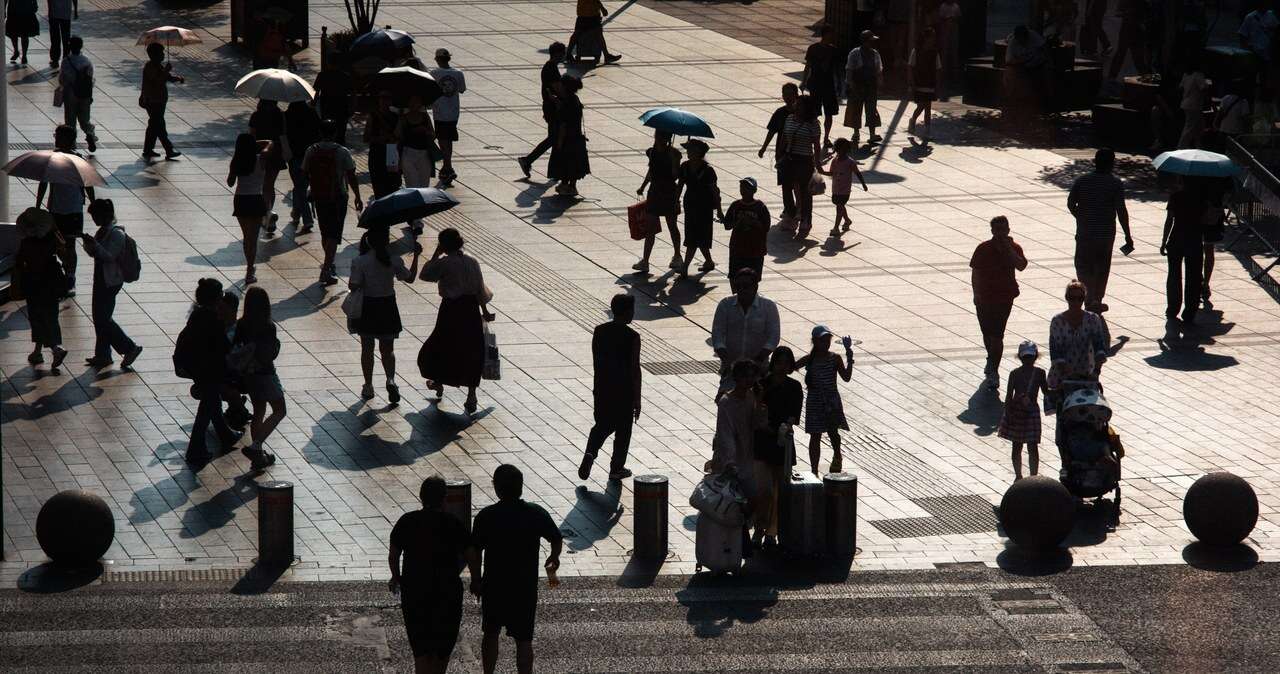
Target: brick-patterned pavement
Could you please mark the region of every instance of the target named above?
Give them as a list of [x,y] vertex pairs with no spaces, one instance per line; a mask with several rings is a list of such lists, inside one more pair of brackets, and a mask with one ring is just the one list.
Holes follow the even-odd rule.
[[[576,202],[553,196],[538,166],[533,181],[521,181],[515,161],[542,133],[537,96],[538,49],[567,35],[573,9],[568,1],[384,4],[379,21],[412,31],[425,51],[446,44],[469,79],[458,151],[458,208],[429,224],[461,228],[494,290],[504,378],[481,387],[479,418],[467,423],[456,391],[435,405],[413,369],[414,354],[435,321],[436,288],[421,283],[397,288],[406,330],[399,343],[403,402],[361,401],[357,343],[344,329],[340,305],[346,285],[316,286],[319,241],[289,229],[261,245],[260,284],[270,293],[284,346],[279,364],[291,411],[268,447],[282,459],[261,478],[247,475],[244,458],[232,453],[195,473],[181,460],[195,408],[169,359],[198,277],[212,275],[241,290],[243,263],[224,179],[231,138],[245,126],[252,102],[229,93],[249,63],[227,46],[226,5],[174,10],[93,0],[78,24],[100,75],[95,113],[103,143],[96,157],[121,220],[141,243],[144,277],[122,294],[117,319],[147,349],[132,372],[91,372],[80,364],[91,348],[87,263],[81,266],[81,296],[63,304],[61,319],[71,357],[59,376],[25,364],[30,335],[21,303],[0,307],[5,528],[0,580],[8,581],[43,559],[32,532],[40,502],[62,488],[85,487],[105,495],[115,511],[119,533],[107,557],[114,569],[243,568],[256,556],[255,479],[287,479],[297,484],[298,578],[375,578],[385,574],[385,539],[394,518],[412,506],[420,479],[433,473],[473,479],[477,508],[493,498],[486,476],[503,461],[525,467],[528,497],[547,505],[570,538],[565,574],[619,573],[629,562],[631,483],[608,487],[598,474],[583,486],[574,475],[590,419],[589,326],[604,319],[608,297],[625,289],[637,295],[646,363],[673,363],[694,374],[646,375],[644,415],[634,435],[631,468],[671,477],[672,555],[663,573],[693,569],[692,511],[684,501],[711,446],[714,376],[702,371],[714,303],[729,292],[721,269],[687,281],[630,275],[639,246],[626,237],[625,210],[642,178],[648,134],[635,119],[642,110],[665,103],[704,113],[717,133],[710,157],[726,187],[743,175],[759,176],[770,208],[780,208],[769,160],[754,156],[779,86],[799,63],[640,5],[630,5],[608,25],[610,46],[627,55],[622,65],[588,71],[583,95],[593,170]],[[885,100],[881,112],[894,128],[879,151],[863,160],[872,191],[852,196],[853,229],[839,242],[822,240],[834,210],[820,197],[813,237],[802,243],[774,237],[762,292],[780,303],[785,341],[799,349],[816,321],[863,340],[853,383],[840,386],[852,423],[846,465],[861,476],[858,568],[903,568],[950,561],[996,562],[1004,547],[989,512],[1010,480],[1007,444],[993,436],[1001,403],[980,390],[982,350],[970,300],[968,258],[994,214],[1007,214],[1031,261],[1009,329],[1009,346],[1026,337],[1042,342],[1072,270],[1073,228],[1064,197],[1085,153],[1034,149],[957,116],[939,122],[931,152],[914,145],[903,133],[905,106]],[[1251,256],[1220,252],[1208,325],[1189,338],[1164,333],[1162,260],[1156,253],[1165,204],[1136,160],[1127,160],[1137,252],[1115,262],[1108,316],[1118,351],[1105,370],[1108,390],[1126,446],[1125,519],[1114,533],[1088,521],[1072,539],[1075,564],[1178,562],[1190,537],[1181,524],[1180,499],[1187,485],[1204,472],[1225,468],[1250,478],[1261,497],[1263,514],[1252,541],[1269,561],[1277,533],[1274,374],[1280,315],[1274,293],[1249,279]],[[174,88],[169,126],[186,158],[148,166],[138,161],[143,119],[135,104],[142,52],[136,34],[158,22],[192,26],[206,44],[174,51],[174,61],[189,83]],[[54,122],[48,69],[10,69],[11,141],[45,146]],[[311,26],[342,25],[342,3],[313,4]],[[13,204],[32,202],[34,184],[13,181]],[[357,231],[349,226],[338,268],[345,277]],[[314,73],[315,42],[299,63]],[[724,234],[717,232],[716,258],[727,259]],[[1057,464],[1054,450],[1044,448],[1046,470]],[[660,242],[655,262],[671,254]]]

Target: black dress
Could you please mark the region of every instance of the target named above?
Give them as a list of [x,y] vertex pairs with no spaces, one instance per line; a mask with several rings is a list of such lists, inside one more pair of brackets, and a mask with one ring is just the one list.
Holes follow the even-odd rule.
[[40,28],[37,16],[38,8],[36,0],[7,0],[6,11],[5,32],[6,36],[12,38],[33,37],[40,34]]
[[689,160],[680,165],[679,176],[685,185],[683,198],[684,216],[684,244],[686,248],[711,248],[714,214],[718,193],[716,173],[710,165],[704,162],[696,166]]
[[[781,446],[778,441],[777,430],[782,423],[800,419],[803,400],[803,389],[799,382],[789,377],[780,384],[770,384],[768,378],[764,382],[765,388],[762,399],[768,410],[768,429],[757,430],[754,445],[754,455],[757,460],[774,466],[795,465],[794,448]],[[786,454],[791,451],[790,462],[784,465]]]
[[646,210],[650,215],[675,217],[679,212],[679,203],[677,197],[677,181],[682,153],[669,146],[660,151],[650,148],[646,151],[648,158],[648,172],[650,183],[646,199],[647,206]]
[[571,94],[560,98],[556,113],[559,125],[559,132],[564,135],[562,143],[557,137],[557,144],[553,148],[549,162],[548,175],[555,179],[567,181],[578,180],[590,174],[589,158],[587,148],[587,140],[583,132],[583,106],[577,95]]

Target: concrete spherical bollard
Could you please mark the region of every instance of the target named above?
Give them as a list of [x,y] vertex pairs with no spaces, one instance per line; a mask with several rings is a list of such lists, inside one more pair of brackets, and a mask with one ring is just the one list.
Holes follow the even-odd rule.
[[1042,549],[1055,547],[1065,540],[1074,527],[1076,504],[1068,490],[1057,480],[1044,476],[1031,476],[1013,483],[1006,492],[1000,504],[1000,522],[1007,536],[1017,544],[1025,547]]
[[65,490],[51,497],[40,509],[36,523],[36,535],[39,545],[52,561],[63,564],[89,564],[99,559],[107,552],[114,538],[114,518],[108,505],[100,496],[83,490]]
[[1259,511],[1257,496],[1249,483],[1242,478],[1228,472],[1217,472],[1202,476],[1188,490],[1183,503],[1184,520],[1193,535],[1201,541],[1210,545],[1226,546],[1240,543],[1250,534],[1257,522]]

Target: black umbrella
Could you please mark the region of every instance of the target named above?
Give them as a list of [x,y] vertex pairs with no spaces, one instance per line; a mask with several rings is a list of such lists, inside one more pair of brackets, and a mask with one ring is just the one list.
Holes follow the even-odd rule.
[[363,211],[358,224],[359,228],[387,227],[425,217],[451,209],[459,203],[455,198],[443,190],[436,188],[403,188],[370,202]]
[[366,56],[377,56],[389,61],[394,60],[399,53],[413,45],[415,41],[411,35],[401,30],[379,28],[367,33],[355,39],[349,47],[348,54],[353,60]]
[[407,105],[408,99],[415,95],[420,97],[424,106],[429,106],[442,95],[441,87],[429,73],[407,66],[384,68],[370,78],[368,88],[374,91],[387,91],[391,93],[395,105],[402,106]]

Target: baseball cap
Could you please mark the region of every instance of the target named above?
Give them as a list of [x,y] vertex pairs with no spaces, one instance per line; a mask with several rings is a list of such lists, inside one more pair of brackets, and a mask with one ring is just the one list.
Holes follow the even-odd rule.
[[881,39],[871,30],[867,29],[862,31],[860,35],[861,42],[865,44],[867,42]]
[[752,177],[745,177],[738,181],[742,184],[748,185],[754,190],[758,189],[758,183],[756,179]]
[[1030,340],[1026,340],[1021,342],[1018,348],[1018,355],[1020,358],[1024,356],[1034,356],[1038,357],[1038,348],[1036,343]]
[[812,329],[811,338],[816,339],[826,336],[834,335],[827,326],[819,324]]

